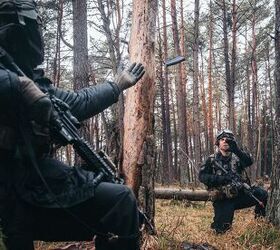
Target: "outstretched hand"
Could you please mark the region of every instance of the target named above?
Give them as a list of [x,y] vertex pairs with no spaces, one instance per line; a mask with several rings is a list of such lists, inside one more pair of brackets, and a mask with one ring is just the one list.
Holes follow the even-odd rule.
[[141,63],[133,63],[128,69],[123,71],[118,75],[117,76],[115,81],[120,89],[122,91],[134,85],[141,79],[145,72],[144,67]]

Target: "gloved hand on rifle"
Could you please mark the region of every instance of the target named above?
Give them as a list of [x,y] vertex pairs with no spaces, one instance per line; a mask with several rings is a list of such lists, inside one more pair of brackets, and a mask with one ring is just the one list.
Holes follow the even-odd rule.
[[23,100],[29,109],[29,118],[31,122],[33,127],[33,131],[36,135],[47,136],[49,135],[49,123],[52,111],[52,104],[48,96],[41,91],[32,80],[25,76],[23,77],[19,77],[20,82],[19,86],[20,92],[23,98]]
[[122,91],[136,84],[137,80],[138,82],[144,74],[145,73],[144,68],[144,66],[140,63],[133,63],[128,69],[123,71],[118,75],[116,77],[115,81],[117,84],[120,90],[121,91]]

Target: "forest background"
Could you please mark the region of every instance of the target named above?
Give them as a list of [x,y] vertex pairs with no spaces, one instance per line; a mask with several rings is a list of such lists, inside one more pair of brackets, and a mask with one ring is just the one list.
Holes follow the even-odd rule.
[[[267,0],[196,0],[192,1],[180,0],[141,0],[126,1],[120,0],[44,0],[37,1],[43,19],[45,48],[45,62],[42,66],[55,85],[70,90],[97,84],[113,79],[116,74],[131,62],[136,61],[142,62],[147,70],[141,82],[121,95],[117,104],[84,123],[82,130],[83,135],[97,150],[101,149],[108,153],[126,179],[128,185],[132,187],[137,197],[142,200],[143,207],[152,219],[155,215],[154,185],[189,187],[196,188],[200,186],[197,177],[199,167],[206,157],[215,151],[214,143],[217,132],[224,128],[229,128],[235,133],[239,143],[251,152],[255,160],[249,171],[252,182],[265,178],[271,180],[271,193],[268,211],[268,219],[276,225],[280,225],[280,214],[277,208],[280,202],[279,191],[279,149],[280,85],[279,78],[280,74],[279,11],[279,1],[272,2]],[[71,165],[78,161],[71,147],[68,146],[57,151],[57,157]],[[183,56],[187,59],[179,64],[167,67],[166,61],[179,55]]]

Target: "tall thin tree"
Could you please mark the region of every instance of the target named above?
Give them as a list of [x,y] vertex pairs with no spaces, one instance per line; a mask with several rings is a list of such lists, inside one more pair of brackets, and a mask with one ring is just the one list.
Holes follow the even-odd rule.
[[275,0],[275,76],[276,98],[276,103],[275,108],[276,112],[275,131],[274,159],[273,164],[272,183],[272,187],[268,205],[268,217],[270,221],[276,225],[280,226],[280,215],[279,211],[280,199],[280,0]]
[[125,102],[124,127],[123,169],[126,178],[126,182],[134,191],[137,196],[141,185],[142,185],[141,191],[142,203],[144,209],[151,218],[154,215],[153,176],[155,164],[154,165],[153,144],[153,107],[155,91],[155,39],[158,4],[157,0],[133,0],[133,10],[131,34],[129,48],[131,61],[136,62],[141,62],[145,66],[146,72],[141,80],[133,87],[128,90]]

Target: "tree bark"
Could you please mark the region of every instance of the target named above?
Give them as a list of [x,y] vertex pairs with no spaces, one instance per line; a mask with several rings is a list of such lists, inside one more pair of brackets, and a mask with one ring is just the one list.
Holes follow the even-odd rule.
[[[73,60],[73,74],[74,78],[73,81],[73,85],[74,91],[89,86],[89,67],[88,54],[87,31],[87,0],[72,0],[73,12],[73,49],[74,47],[73,55],[74,59]],[[81,133],[87,141],[91,141],[89,130],[89,121],[84,121],[81,129]],[[75,157],[75,161],[77,165],[83,164],[81,159],[76,153]]]
[[225,1],[225,0],[222,1],[222,5],[223,19],[222,17],[223,23],[223,32],[224,52],[225,67],[226,81],[226,88],[228,100],[228,110],[229,124],[229,128],[234,131],[235,126],[234,123],[234,82],[232,81],[232,77],[230,61],[229,52],[229,46],[228,31],[228,27],[227,20],[228,22],[227,7]]
[[73,69],[74,75],[74,89],[78,89],[83,87],[87,87],[89,83],[89,71],[88,54],[87,31],[87,0],[72,0],[73,8],[73,24],[74,46],[74,65]]
[[256,20],[256,15],[255,11],[253,11],[252,22],[252,46],[251,44],[252,50],[251,64],[252,74],[252,106],[251,110],[252,132],[252,143],[253,143],[252,147],[253,151],[250,152],[252,152],[255,159],[255,162],[252,168],[251,175],[253,181],[255,181],[257,177],[258,161],[258,147],[259,149],[258,141],[259,133],[258,135],[259,127],[258,111],[257,90],[257,80],[258,82],[257,71],[256,50],[256,36],[255,32]]
[[276,105],[275,110],[276,110],[275,133],[274,132],[275,137],[274,154],[273,167],[271,188],[271,194],[269,198],[267,213],[269,220],[275,225],[280,226],[280,215],[279,211],[280,201],[280,146],[280,0],[275,0],[275,15],[276,13],[275,22],[275,73],[276,101]]
[[200,130],[200,122],[199,101],[199,78],[198,80],[199,74],[198,62],[199,44],[199,0],[195,0],[195,8],[194,12],[195,16],[194,21],[194,34],[193,55],[193,66],[194,70],[193,81],[193,132],[194,144],[194,148],[195,168],[201,161],[201,151]]
[[212,60],[213,50],[213,25],[214,19],[213,21],[212,5],[212,1],[210,0],[209,7],[210,5],[209,15],[210,13],[209,28],[209,47],[208,66],[208,118],[208,123],[207,121],[208,127],[209,144],[208,146],[210,153],[213,154],[214,152],[214,143],[213,124],[213,100],[212,81]]
[[[161,114],[162,134],[162,149],[163,147],[162,158],[163,160],[161,165],[159,166],[162,166],[160,170],[161,170],[162,174],[161,178],[163,184],[170,184],[171,176],[171,168],[169,158],[170,157],[169,152],[169,146],[168,139],[169,135],[167,133],[167,126],[166,109],[165,92],[165,88],[163,74],[163,63],[160,63],[157,72],[159,81],[160,103]],[[161,35],[159,32],[158,39],[159,37],[158,47],[158,51],[160,62],[163,62],[163,58],[162,41]]]
[[[185,88],[185,84],[182,80],[182,73],[183,69],[182,64],[179,64],[177,73],[176,78],[176,93],[177,101],[178,109],[177,107],[178,125],[178,130],[177,128],[178,135],[179,149],[180,147],[179,153],[179,157],[180,179],[180,185],[184,185],[188,183],[188,178],[187,174],[188,162],[183,152],[187,153],[187,147],[186,124],[186,109]],[[176,55],[181,55],[181,50],[179,44],[179,36],[177,18],[176,0],[171,0],[171,9],[172,31],[175,50]]]
[[[173,165],[172,145],[171,128],[170,107],[170,97],[168,71],[167,67],[164,67],[164,83],[165,107],[166,105],[165,115],[166,121],[165,119],[166,125],[166,137],[168,148],[168,168],[170,169],[171,173],[171,179],[173,179],[176,174],[176,168],[174,164]],[[167,34],[166,13],[166,7],[165,0],[163,0],[162,3],[162,8],[163,16],[162,14],[163,30],[163,61],[165,62],[168,58],[168,45]],[[175,159],[175,154],[174,157]]]
[[[152,126],[153,122],[153,106],[155,91],[155,58],[154,54],[155,52],[155,35],[157,8],[157,1],[142,0],[133,0],[133,11],[131,35],[129,44],[130,58],[132,62],[141,62],[145,68],[145,73],[141,80],[133,87],[127,90],[125,103],[124,128],[123,168],[126,182],[134,191],[137,197],[140,184],[140,177],[142,164],[139,157],[143,149],[143,145],[147,138],[153,134]],[[149,166],[152,168],[155,166]]]

